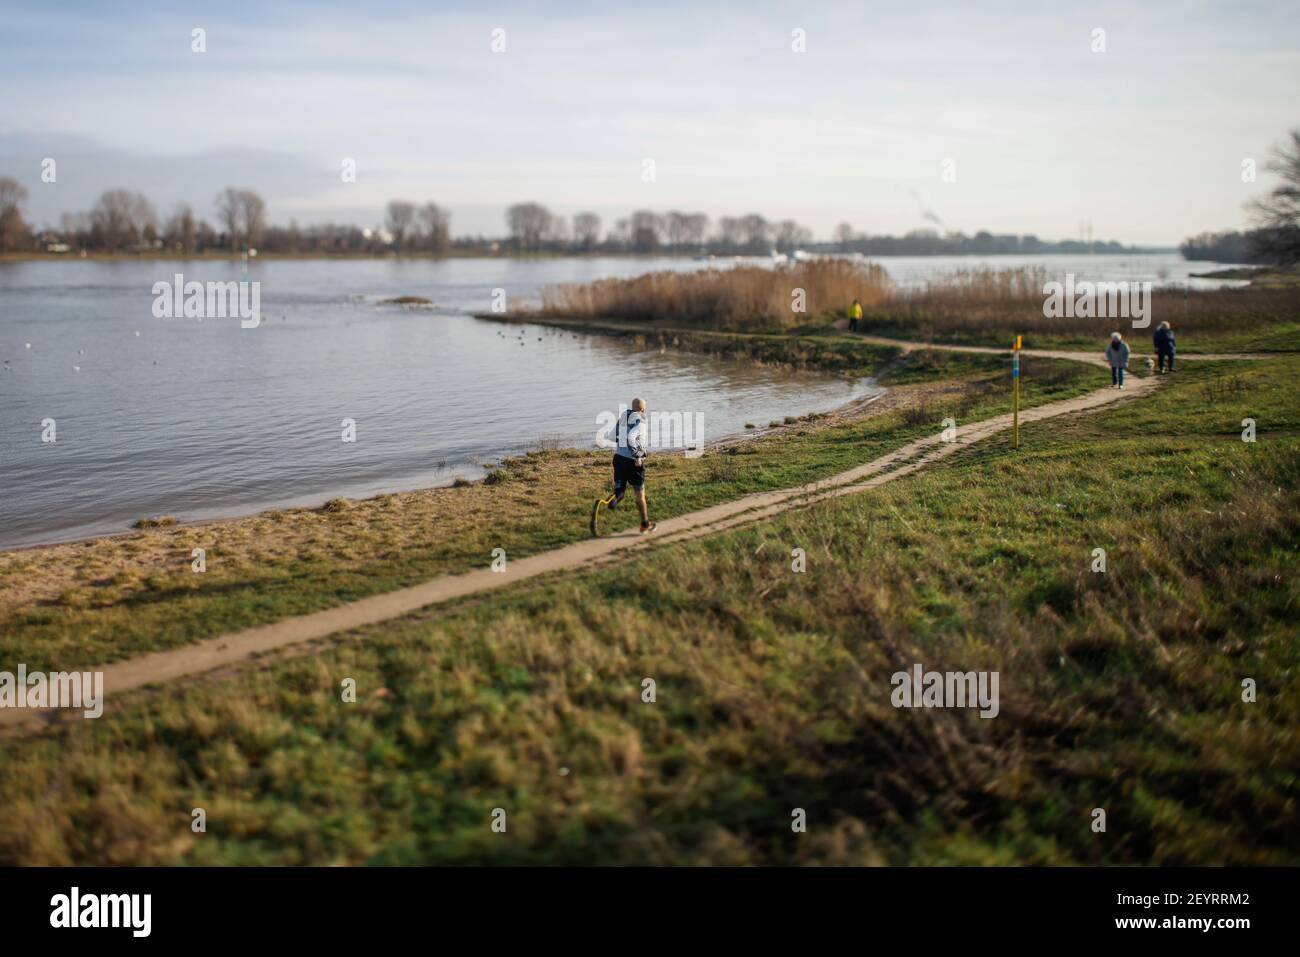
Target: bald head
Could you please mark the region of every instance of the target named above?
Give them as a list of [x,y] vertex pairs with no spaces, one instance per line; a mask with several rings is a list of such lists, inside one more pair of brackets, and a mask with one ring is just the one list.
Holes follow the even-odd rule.
[[631,401],[630,407],[633,411],[644,412],[646,408],[645,402],[642,398],[638,397]]

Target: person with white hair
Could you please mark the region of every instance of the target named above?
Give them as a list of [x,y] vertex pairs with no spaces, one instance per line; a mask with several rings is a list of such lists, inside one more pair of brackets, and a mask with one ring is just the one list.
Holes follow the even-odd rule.
[[613,460],[614,491],[612,496],[597,500],[592,510],[591,529],[593,535],[599,534],[601,509],[615,509],[621,501],[628,486],[632,487],[641,521],[640,531],[643,535],[657,528],[657,523],[650,521],[644,486],[644,463],[649,450],[646,443],[646,402],[637,396],[620,418],[609,438],[617,444]]
[[1117,331],[1111,333],[1110,342],[1105,353],[1106,358],[1112,373],[1112,388],[1124,389],[1124,374],[1128,363],[1131,350],[1128,344],[1124,342],[1121,334]]

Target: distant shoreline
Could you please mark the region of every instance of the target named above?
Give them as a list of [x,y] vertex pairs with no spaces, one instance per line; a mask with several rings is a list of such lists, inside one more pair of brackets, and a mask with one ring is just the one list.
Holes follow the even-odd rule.
[[[764,260],[769,257],[760,255],[651,252],[597,251],[589,252],[512,252],[489,253],[477,249],[439,254],[427,252],[395,253],[317,253],[305,252],[283,253],[259,252],[252,261],[360,261],[511,260],[592,259],[616,258],[633,260],[674,259],[696,259],[702,262],[738,259]],[[221,261],[242,262],[242,256],[224,251],[211,251],[187,254],[173,251],[60,253],[28,252],[0,253],[0,262],[75,262],[164,261]],[[1176,247],[1132,249],[1119,253],[1098,254],[1049,252],[1045,253],[1006,252],[960,253],[861,254],[865,259],[922,258],[986,258],[1109,255],[1126,256],[1165,255],[1179,252]],[[855,255],[832,252],[810,252],[814,256]]]

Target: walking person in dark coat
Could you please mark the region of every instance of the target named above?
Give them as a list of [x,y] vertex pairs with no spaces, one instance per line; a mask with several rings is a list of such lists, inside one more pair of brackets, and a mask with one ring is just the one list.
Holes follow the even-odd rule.
[[1159,324],[1154,334],[1153,339],[1158,361],[1158,372],[1162,374],[1166,371],[1165,367],[1167,362],[1169,372],[1174,372],[1175,357],[1176,351],[1174,334],[1168,321]]

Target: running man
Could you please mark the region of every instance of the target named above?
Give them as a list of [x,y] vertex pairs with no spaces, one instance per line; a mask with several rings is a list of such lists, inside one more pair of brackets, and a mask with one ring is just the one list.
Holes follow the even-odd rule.
[[644,487],[644,462],[648,452],[645,442],[646,402],[638,397],[633,399],[629,408],[615,427],[613,438],[618,444],[613,458],[614,492],[612,496],[598,500],[593,507],[591,529],[593,535],[598,534],[599,514],[601,507],[612,510],[616,508],[630,485],[633,490],[641,521],[640,531],[643,535],[654,530],[658,524],[649,520]]

